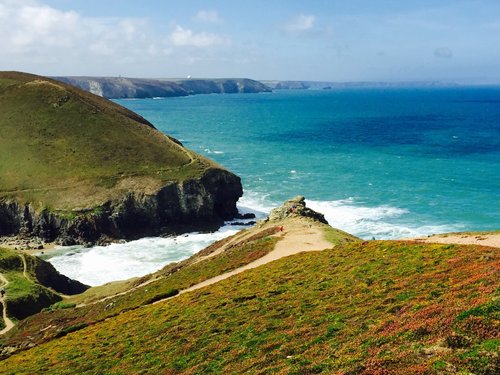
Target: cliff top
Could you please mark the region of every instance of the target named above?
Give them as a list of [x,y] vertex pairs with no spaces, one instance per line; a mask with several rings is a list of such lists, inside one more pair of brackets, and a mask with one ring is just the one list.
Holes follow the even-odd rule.
[[41,207],[48,207],[58,210],[89,209],[127,192],[134,191],[153,192],[166,182],[200,177],[208,169],[218,167],[211,161],[185,148],[177,141],[159,132],[147,120],[117,104],[64,83],[47,78],[19,72],[0,72],[0,173],[0,198],[14,198],[22,202],[32,202]]

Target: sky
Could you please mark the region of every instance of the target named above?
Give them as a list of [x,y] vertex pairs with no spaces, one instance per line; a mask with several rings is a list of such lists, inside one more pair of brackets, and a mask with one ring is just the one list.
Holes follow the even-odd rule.
[[244,77],[262,80],[375,81],[452,81],[472,83],[500,83],[500,0],[224,0],[140,0],[0,0],[0,70],[16,70],[51,76],[66,75],[117,76],[161,78],[186,77],[214,78]]

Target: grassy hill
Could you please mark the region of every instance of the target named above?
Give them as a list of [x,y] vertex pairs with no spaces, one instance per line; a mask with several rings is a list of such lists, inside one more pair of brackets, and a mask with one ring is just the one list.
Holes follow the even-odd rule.
[[92,207],[112,197],[120,190],[139,188],[143,185],[154,189],[164,181],[199,177],[206,168],[215,166],[210,161],[183,148],[178,143],[154,129],[152,125],[139,116],[114,103],[57,81],[22,73],[0,73],[0,184],[0,196],[12,196],[50,206],[56,209],[72,209],[76,207]]
[[[0,205],[5,202],[0,209],[0,235],[18,231],[35,232],[37,227],[44,227],[35,234],[52,240],[63,231],[70,242],[95,242],[102,232],[111,237],[128,238],[157,234],[177,222],[193,226],[218,223],[234,216],[236,212],[235,204],[242,192],[239,178],[207,159],[185,148],[177,141],[158,131],[142,117],[110,101],[61,82],[29,74],[13,72],[0,72],[0,188]],[[82,214],[84,223],[75,223],[75,219]],[[24,211],[28,211],[31,217],[27,220]],[[44,212],[58,215],[47,216]]]
[[[321,228],[326,236],[335,237],[337,245],[329,250],[296,254],[249,270],[204,288],[178,293],[191,285],[249,262],[268,253],[292,233],[281,235],[273,225],[253,229],[217,243],[184,263],[171,265],[154,275],[124,284],[92,289],[72,300],[82,307],[41,313],[23,321],[3,341],[7,347],[32,336],[38,346],[16,354],[0,362],[0,372],[8,374],[47,373],[257,373],[414,374],[497,374],[499,369],[498,355],[500,307],[498,297],[499,248],[470,245],[427,244],[399,241],[354,241],[324,225],[305,221],[307,229]],[[114,297],[102,300],[106,287],[113,291]],[[285,220],[283,225],[290,226],[292,222]]]

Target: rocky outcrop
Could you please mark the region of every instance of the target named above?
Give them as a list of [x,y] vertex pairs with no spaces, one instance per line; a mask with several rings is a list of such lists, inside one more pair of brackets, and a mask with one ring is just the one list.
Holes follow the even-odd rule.
[[74,280],[58,272],[52,264],[38,257],[32,256],[25,256],[28,268],[31,269],[38,283],[59,293],[67,295],[73,295],[82,293],[90,287],[76,280]]
[[81,293],[88,289],[89,287],[75,280],[73,280],[61,274],[49,263],[37,257],[15,251],[8,249],[0,248],[0,272],[2,272],[10,283],[6,287],[6,296],[5,301],[8,315],[17,319],[23,319],[38,312],[47,307],[62,300],[61,296],[58,293],[69,295]]
[[239,177],[223,169],[208,169],[201,178],[166,184],[154,194],[131,192],[118,200],[108,202],[91,210],[67,213],[55,212],[45,209],[38,211],[32,205],[6,200],[0,201],[0,236],[10,235],[35,236],[45,241],[55,241],[62,245],[106,243],[113,239],[132,239],[170,233],[181,233],[195,230],[214,229],[223,224],[224,220],[228,220],[237,216],[236,202],[242,194],[242,187]]
[[197,79],[175,80],[146,79],[115,77],[53,77],[62,82],[67,83],[103,97],[116,99],[125,98],[144,98],[167,97],[174,97],[200,94],[223,93],[249,93],[268,92],[272,90],[261,82],[249,79]]
[[318,221],[325,224],[329,224],[328,223],[323,214],[317,212],[307,207],[306,208],[305,198],[302,196],[298,196],[294,198],[286,201],[283,205],[272,210],[269,215],[266,221],[281,221],[287,218],[296,216],[308,218]]

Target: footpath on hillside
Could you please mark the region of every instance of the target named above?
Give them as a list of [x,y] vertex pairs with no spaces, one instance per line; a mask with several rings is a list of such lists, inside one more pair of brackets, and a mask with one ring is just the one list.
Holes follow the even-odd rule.
[[[216,250],[208,254],[200,256],[191,263],[194,264],[209,258],[216,256],[253,237],[259,232],[265,231],[270,228],[277,228],[277,232],[273,235],[280,238],[273,250],[262,257],[240,267],[203,281],[186,289],[180,291],[178,295],[211,285],[250,269],[255,268],[281,258],[306,251],[320,251],[335,246],[325,239],[325,229],[326,221],[323,216],[305,207],[304,197],[296,197],[273,211],[268,219],[247,230],[239,232],[223,245]],[[125,291],[106,296],[95,301],[79,303],[77,307],[96,304],[130,292],[143,287],[157,280],[156,278],[152,278]],[[168,297],[155,302],[156,303],[173,297]]]
[[[6,305],[5,301],[6,295],[4,295],[0,297],[1,298],[2,310],[2,316],[5,326],[5,328],[0,331],[0,335],[3,335],[14,327],[14,323],[7,317],[6,312]],[[4,288],[9,284],[8,280],[4,277],[4,275],[0,273],[0,280],[1,284],[0,287]]]
[[[2,316],[5,326],[0,332],[0,336],[4,334],[11,330],[15,326],[11,319],[8,318],[7,313],[7,308],[5,300],[6,300],[7,295],[6,293],[1,297],[2,311]],[[23,264],[23,276],[29,281],[29,277],[27,271],[27,265],[25,257],[21,254],[19,254]],[[0,287],[5,289],[9,282],[1,272],[0,274],[0,280],[1,284]]]

